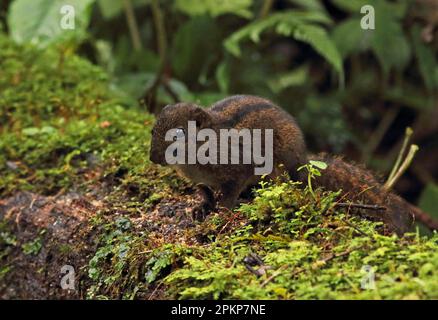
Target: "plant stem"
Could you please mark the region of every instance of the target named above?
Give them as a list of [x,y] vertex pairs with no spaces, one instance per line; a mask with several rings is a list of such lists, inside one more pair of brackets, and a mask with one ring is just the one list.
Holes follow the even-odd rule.
[[395,174],[399,168],[401,161],[407,147],[407,145],[413,132],[411,128],[409,127],[407,127],[405,132],[405,136],[402,147],[398,155],[398,157],[387,180],[387,182],[393,179],[393,178]]
[[406,170],[407,170],[411,163],[416,153],[419,149],[420,148],[416,145],[411,145],[409,152],[407,156],[400,167],[399,167],[397,171],[391,179],[388,179],[383,188],[386,190],[390,190],[392,187]]
[[313,190],[311,182],[312,177],[309,171],[308,178],[308,186],[311,193],[316,200],[316,197]]
[[157,50],[160,57],[160,67],[157,73],[154,81],[151,87],[147,89],[144,96],[148,109],[151,113],[155,113],[157,105],[156,98],[158,86],[163,83],[165,89],[174,100],[178,102],[178,96],[173,91],[171,87],[167,83],[163,76],[166,70],[167,62],[167,38],[162,12],[159,5],[159,3],[157,0],[151,0],[151,7],[155,30],[156,34],[157,44]]
[[142,48],[141,39],[133,8],[131,1],[132,0],[123,0],[124,9],[131,37],[131,38],[133,45],[135,51],[140,51]]
[[368,163],[372,155],[380,144],[382,140],[395,118],[398,114],[400,109],[399,107],[395,108],[390,108],[384,115],[376,130],[372,133],[368,143],[363,150],[362,158],[362,162]]
[[268,15],[270,11],[274,1],[272,0],[265,0],[263,3],[262,7],[259,13],[259,19],[263,19],[264,18]]
[[355,203],[350,203],[346,202],[348,203],[335,203],[334,207],[349,208],[354,208],[370,210],[382,211],[386,210],[386,207],[377,205],[371,205]]
[[151,0],[151,7],[154,24],[156,33],[157,41],[157,48],[161,61],[162,69],[165,64],[167,59],[167,44],[166,37],[167,39],[164,23],[163,17],[161,9],[157,0]]

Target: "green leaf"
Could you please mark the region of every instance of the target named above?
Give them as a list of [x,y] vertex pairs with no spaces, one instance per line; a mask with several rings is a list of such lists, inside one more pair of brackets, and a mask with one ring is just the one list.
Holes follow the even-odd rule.
[[249,38],[256,43],[258,42],[262,33],[273,28],[276,33],[285,36],[290,36],[297,40],[308,43],[333,66],[338,73],[342,83],[343,79],[343,69],[341,57],[334,43],[327,33],[325,29],[318,24],[329,24],[332,22],[319,12],[310,12],[289,11],[285,12],[273,14],[266,18],[249,24],[231,35],[224,41],[224,45],[227,50],[238,58],[241,54],[239,45],[242,40]]
[[33,240],[23,244],[22,247],[23,253],[27,255],[37,255],[40,251],[42,247],[42,240],[41,238],[37,238]]
[[[169,83],[168,83],[172,91],[178,96],[181,101],[193,101],[193,94],[192,94],[184,83],[175,79],[170,79]],[[162,97],[164,93],[159,91],[159,92],[160,93]],[[174,101],[166,101],[166,103],[170,103]],[[160,99],[160,95],[159,95],[159,96]]]
[[273,78],[268,80],[268,85],[272,91],[276,94],[289,87],[302,85],[306,82],[308,75],[308,65],[303,65],[291,71],[277,75]]
[[98,64],[101,66],[110,74],[114,72],[115,64],[115,60],[113,54],[111,43],[109,41],[101,40],[96,40],[94,44],[96,52],[96,56]]
[[[372,50],[382,67],[384,74],[388,74],[391,69],[403,70],[408,63],[411,57],[411,48],[403,33],[401,20],[405,15],[410,1],[391,2],[380,0],[334,0],[335,5],[344,10],[353,14],[352,18],[338,25],[332,34],[334,39],[337,44],[342,55],[344,57],[351,53],[365,49],[371,46]],[[360,30],[360,21],[364,15],[360,12],[362,7],[366,5],[370,5],[374,8],[375,20],[375,30]]]
[[[41,48],[45,47],[52,43],[59,41],[65,43],[72,40],[78,41],[85,36],[85,32],[90,20],[91,6],[95,0],[77,0],[67,3],[63,0],[35,0],[31,1],[25,0],[15,0],[11,5],[8,16],[8,23],[11,35],[14,40],[19,43],[31,42]],[[61,21],[65,14],[61,13],[61,8],[66,5],[74,6],[74,19],[75,29],[61,29]]]
[[343,58],[344,58],[353,53],[359,52],[368,49],[370,46],[370,41],[372,37],[372,30],[363,30],[360,26],[360,18],[351,18],[342,22],[335,27],[332,32],[332,38],[335,43],[338,50]]
[[360,12],[361,8],[366,5],[370,5],[375,7],[375,11],[380,10],[379,6],[384,6],[390,10],[397,18],[401,18],[405,16],[411,2],[405,0],[390,2],[386,0],[332,0],[335,5],[339,8],[347,12],[364,16]]
[[421,110],[434,108],[435,104],[435,99],[430,94],[429,96],[424,94],[424,89],[420,87],[405,82],[399,85],[389,88],[385,92],[385,100],[399,104],[407,106],[414,109]]
[[399,70],[403,70],[411,58],[411,49],[403,33],[402,27],[401,23],[394,12],[391,9],[392,7],[383,2],[379,2],[379,5],[375,9],[376,18],[375,19],[376,27],[373,31],[373,36],[371,40],[371,46],[381,65],[385,74],[386,74],[393,68]]
[[217,82],[221,92],[226,93],[228,92],[230,76],[229,71],[229,67],[227,63],[223,62],[218,65],[218,66],[216,70],[216,74],[215,74]]
[[421,30],[417,24],[412,30],[412,36],[413,44],[418,65],[421,75],[427,88],[431,90],[438,87],[438,82],[435,75],[438,68],[436,56],[434,52],[432,47],[425,44],[421,39]]
[[186,101],[192,101],[199,105],[204,106],[209,106],[220,100],[221,100],[227,97],[227,93],[220,93],[216,92],[204,91],[205,92],[197,93],[193,93],[193,98]]
[[315,167],[320,168],[318,169],[325,170],[327,168],[327,164],[325,162],[313,160],[310,160],[309,163]]
[[429,183],[423,191],[420,197],[419,203],[419,207],[423,210],[428,213],[432,216],[436,218],[438,218],[438,185],[433,183]]
[[216,17],[225,14],[233,14],[245,18],[249,19],[253,17],[253,14],[250,9],[252,5],[253,0],[185,0],[175,0],[175,8],[180,11],[190,16],[210,15],[212,17]]
[[43,126],[40,131],[41,133],[46,134],[50,134],[48,135],[56,133],[57,131],[54,127],[50,126]]
[[[212,52],[219,52],[220,39],[219,30],[213,18],[205,17],[195,17],[181,25],[174,36],[171,51],[171,59],[172,67],[177,78],[188,83],[193,83],[198,81],[200,74],[212,57]],[[207,42],[204,35],[208,34],[209,39]]]
[[332,65],[339,75],[341,79],[341,82],[343,82],[343,69],[342,60],[340,55],[333,41],[329,37],[324,29],[320,27],[312,25],[300,25],[294,33],[294,38],[308,43],[321,55]]
[[346,11],[351,12],[355,12],[359,13],[362,6],[367,5],[372,5],[373,0],[333,0],[333,3],[339,8]]
[[316,10],[325,11],[323,4],[318,0],[289,0],[290,2],[295,4],[306,9],[312,10],[314,11]]
[[147,88],[151,86],[154,81],[155,77],[154,73],[125,73],[125,74],[118,76],[115,80],[113,84],[113,90],[117,93],[124,97],[134,101],[141,97],[144,93]]
[[31,127],[27,128],[24,128],[22,131],[23,134],[27,136],[32,136],[36,135],[40,133],[40,129],[35,127]]
[[[110,19],[115,17],[122,13],[124,10],[123,1],[121,0],[97,0],[97,3],[101,12],[103,17],[106,19]],[[146,5],[150,3],[150,0],[132,0],[132,4],[134,8]]]
[[106,19],[110,19],[114,17],[119,15],[123,10],[123,1],[117,0],[97,0],[97,3],[101,12],[103,17]]

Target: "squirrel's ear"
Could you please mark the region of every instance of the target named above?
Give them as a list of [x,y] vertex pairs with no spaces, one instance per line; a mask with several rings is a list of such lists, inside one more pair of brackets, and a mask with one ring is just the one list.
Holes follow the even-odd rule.
[[197,107],[194,111],[194,116],[193,114],[194,119],[199,127],[202,128],[206,128],[210,127],[212,123],[210,114],[207,111],[200,107]]

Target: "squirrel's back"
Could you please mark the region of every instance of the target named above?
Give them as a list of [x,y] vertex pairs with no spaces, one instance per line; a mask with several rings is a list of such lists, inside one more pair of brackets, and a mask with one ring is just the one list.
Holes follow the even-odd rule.
[[208,110],[212,115],[215,120],[215,127],[241,129],[245,128],[252,129],[273,129],[273,143],[274,163],[283,164],[293,178],[298,178],[297,168],[307,162],[307,152],[302,132],[295,120],[290,114],[267,99],[250,95],[236,95],[224,99],[213,104]]

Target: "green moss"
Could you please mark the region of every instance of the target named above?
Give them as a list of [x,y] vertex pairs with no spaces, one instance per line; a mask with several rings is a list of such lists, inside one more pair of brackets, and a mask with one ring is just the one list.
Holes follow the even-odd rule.
[[[0,195],[7,195],[17,190],[28,190],[46,194],[50,194],[89,182],[94,170],[99,172],[99,177],[116,175],[125,184],[135,184],[145,199],[160,184],[159,190],[166,190],[166,185],[161,183],[160,176],[165,174],[163,170],[158,171],[150,166],[149,159],[150,127],[153,122],[153,117],[136,106],[125,106],[109,89],[106,75],[102,71],[85,60],[75,56],[68,56],[60,69],[57,51],[39,52],[29,47],[18,46],[7,39],[4,35],[0,35],[0,130]],[[156,171],[146,176],[147,171]],[[157,179],[151,179],[155,173]]]
[[[184,242],[175,244],[163,243],[159,245],[144,234],[140,236],[128,228],[123,230],[114,223],[110,226],[99,250],[90,263],[90,268],[94,273],[98,287],[90,297],[96,297],[97,292],[103,292],[109,296],[122,292],[132,294],[162,285],[166,286],[165,297],[185,299],[345,299],[436,299],[438,295],[438,233],[431,238],[421,237],[417,234],[409,234],[402,238],[379,234],[381,223],[368,221],[334,209],[334,194],[302,187],[293,182],[280,180],[270,184],[262,184],[253,202],[240,206],[237,221],[228,229],[231,217],[220,217],[216,213],[197,226],[207,238],[206,242],[188,244]],[[263,264],[250,266],[254,272],[250,272],[244,262],[254,253],[261,258]]]
[[[371,222],[333,210],[333,194],[317,192],[317,200],[313,200],[312,191],[307,187],[304,191],[291,182],[278,182],[272,185],[262,187],[253,203],[242,206],[241,210],[252,222],[250,227],[239,228],[230,234],[218,236],[214,242],[205,247],[196,255],[190,255],[184,258],[182,267],[172,272],[165,280],[170,286],[174,297],[188,299],[208,298],[243,299],[401,299],[407,298],[422,299],[436,299],[438,295],[438,233],[431,238],[420,238],[416,233],[402,238],[381,235],[377,231],[379,224]],[[245,257],[254,252],[261,257],[264,265],[252,267],[256,269],[265,270],[265,274],[258,276],[248,271],[244,264]],[[268,212],[271,219],[263,217]],[[370,280],[374,278],[374,286]]]

